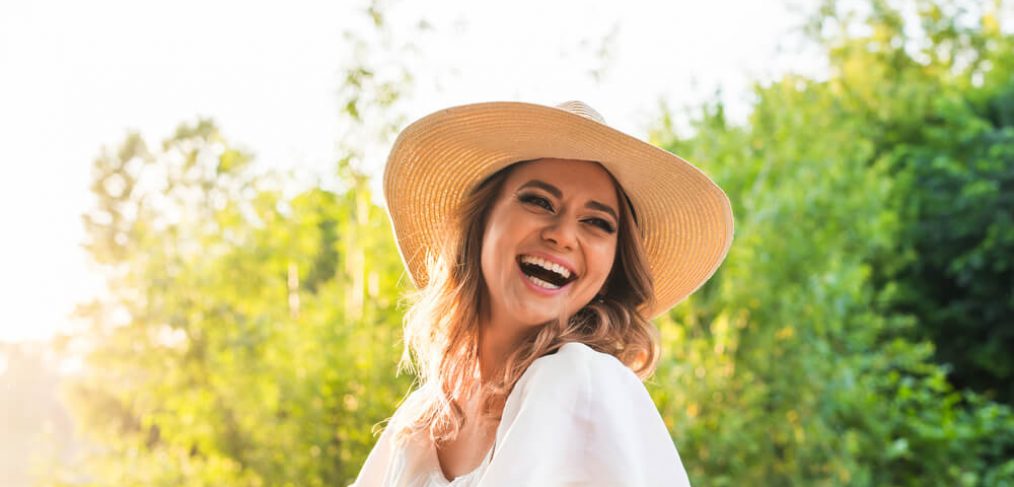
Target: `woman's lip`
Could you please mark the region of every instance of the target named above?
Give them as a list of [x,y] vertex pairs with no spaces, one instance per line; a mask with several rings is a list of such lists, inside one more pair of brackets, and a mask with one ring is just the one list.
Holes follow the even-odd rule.
[[520,253],[517,258],[520,262],[520,258],[525,255],[540,258],[559,265],[565,268],[570,272],[572,276],[577,276],[577,273],[573,264],[565,259],[544,252],[536,251]]
[[529,278],[522,270],[520,264],[517,264],[516,267],[518,271],[520,279],[523,281],[528,288],[539,294],[546,296],[557,296],[565,290],[574,282],[571,281],[557,289],[549,289],[540,287],[533,283]]

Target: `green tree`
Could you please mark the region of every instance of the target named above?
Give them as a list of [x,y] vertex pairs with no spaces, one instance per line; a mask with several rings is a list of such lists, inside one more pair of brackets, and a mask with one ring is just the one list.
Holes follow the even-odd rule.
[[374,439],[363,426],[383,418],[409,384],[391,373],[400,353],[397,336],[400,264],[382,209],[373,204],[362,175],[347,181],[349,190],[341,194],[313,188],[285,198],[270,175],[254,175],[248,155],[231,148],[211,122],[183,126],[157,151],[150,151],[138,135],[130,135],[118,152],[97,159],[94,186],[98,206],[86,215],[91,253],[109,269],[111,297],[81,310],[94,325],[81,339],[91,342],[87,373],[69,389],[72,402],[92,441],[102,446],[82,468],[97,485],[335,485],[351,480]]
[[[966,273],[972,268],[989,281],[963,303],[985,314],[1010,305],[1009,247],[1002,236],[1010,234],[1008,200],[1002,197],[1011,166],[1006,129],[984,126],[962,100],[990,98],[994,84],[974,82],[986,76],[1009,83],[1011,39],[989,29],[996,12],[985,9],[970,27],[957,28],[969,18],[949,18],[941,13],[959,4],[920,2],[919,21],[925,33],[917,42],[904,34],[920,27],[907,24],[897,7],[874,0],[865,15],[826,2],[811,30],[826,49],[831,72],[826,81],[791,75],[755,90],[756,103],[745,126],[730,124],[719,101],[707,105],[695,118],[693,136],[677,137],[669,114],[654,135],[657,141],[703,166],[731,196],[737,218],[737,237],[726,263],[702,290],[661,322],[670,356],[661,366],[652,389],[695,481],[704,485],[1003,485],[1014,483],[1014,419],[1008,406],[992,403],[974,393],[958,391],[947,381],[946,368],[934,363],[934,347],[919,340],[932,325],[924,314],[898,309],[899,296],[913,296],[931,313],[950,304],[920,290],[904,272],[912,266],[950,266]],[[977,227],[973,236],[996,235],[925,254],[927,206],[913,201],[959,201],[964,213],[948,214]],[[945,158],[954,154],[948,167],[962,167],[948,194],[924,185],[935,174],[918,160]],[[963,252],[991,253],[1000,262],[990,267],[951,263]],[[998,334],[1009,333],[1009,314],[979,325]],[[942,109],[966,118],[933,127]],[[935,234],[960,239],[961,229],[931,227]],[[982,136],[996,143],[984,146]]]
[[341,144],[334,175],[304,190],[293,175],[258,172],[251,155],[233,148],[210,120],[183,125],[157,149],[150,149],[139,134],[130,134],[116,151],[106,151],[95,161],[92,190],[96,205],[85,214],[89,251],[108,276],[108,296],[80,308],[80,315],[92,328],[63,340],[63,347],[89,350],[84,372],[68,386],[68,395],[88,442],[95,446],[81,463],[56,470],[45,481],[51,485],[343,485],[352,482],[374,441],[373,426],[392,412],[412,379],[394,375],[401,352],[398,300],[407,284],[384,210],[376,204],[362,169],[370,144],[383,144],[399,121],[395,107],[407,82],[407,69],[379,69],[376,52],[391,56],[412,46],[393,42],[385,16],[386,2],[372,1],[366,9],[369,27],[345,35],[351,57],[340,83]]
[[[915,25],[889,2],[874,0],[861,15],[826,2],[811,25],[812,38],[827,51],[831,72],[825,80],[792,75],[755,89],[756,102],[746,124],[729,123],[720,102],[706,103],[695,116],[692,136],[676,135],[669,115],[654,135],[656,141],[704,167],[731,196],[737,220],[736,240],[723,267],[697,294],[659,320],[666,352],[649,386],[696,485],[1014,485],[1014,413],[1003,403],[1009,333],[1011,117],[1012,41],[997,25],[997,10],[958,3],[921,1]],[[154,150],[136,133],[94,161],[94,206],[85,214],[89,251],[108,276],[108,296],[80,308],[92,329],[66,339],[66,346],[91,350],[84,370],[67,391],[91,447],[83,463],[52,472],[48,485],[338,485],[351,482],[374,442],[373,425],[392,413],[411,380],[393,375],[400,352],[398,299],[408,285],[382,208],[376,206],[363,173],[366,140],[385,141],[401,123],[397,106],[410,80],[409,68],[381,69],[385,58],[369,55],[373,45],[398,58],[407,48],[388,38],[384,4],[373,2],[367,12],[381,40],[349,37],[354,54],[340,89],[343,130],[335,176],[314,187],[295,190],[290,176],[258,172],[251,155],[233,148],[209,120],[183,125]],[[956,334],[956,316],[967,322]]]

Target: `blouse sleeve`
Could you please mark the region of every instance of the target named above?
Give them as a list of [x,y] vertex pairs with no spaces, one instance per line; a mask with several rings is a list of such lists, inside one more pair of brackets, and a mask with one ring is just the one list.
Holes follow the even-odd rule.
[[391,427],[385,427],[379,438],[373,448],[370,452],[359,473],[355,482],[348,487],[367,487],[383,485],[390,464],[392,460],[393,452],[392,438],[393,432]]
[[556,354],[538,359],[515,387],[520,389],[516,399],[505,406],[491,464],[479,485],[485,487],[532,485],[588,486],[690,486],[687,477],[673,442],[655,406],[642,383],[633,372],[614,357],[594,351],[584,344],[565,344]]

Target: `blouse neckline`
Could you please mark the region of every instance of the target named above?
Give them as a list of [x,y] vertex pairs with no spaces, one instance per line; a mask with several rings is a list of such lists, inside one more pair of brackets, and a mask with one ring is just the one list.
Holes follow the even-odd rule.
[[[439,487],[451,487],[460,481],[464,481],[476,475],[486,468],[491,461],[495,449],[500,439],[500,431],[502,424],[497,427],[493,444],[485,456],[483,461],[473,470],[454,479],[448,480],[444,475],[438,459],[435,443],[427,441],[428,445],[427,449],[431,467],[431,478]],[[560,352],[566,347],[573,345],[573,341],[563,344],[560,348],[550,354],[544,356],[537,359],[524,371],[505,401],[503,411],[507,410],[512,401],[517,401],[516,396],[518,392],[517,384],[520,384],[522,379],[531,371],[533,365],[540,359]]]
[[432,442],[428,442],[429,455],[431,459],[431,477],[441,486],[448,487],[458,482],[471,478],[485,468],[491,460],[492,454],[495,449],[497,440],[494,438],[494,442],[484,457],[482,462],[475,468],[469,472],[456,477],[453,479],[447,479],[444,474],[440,465],[435,444]]

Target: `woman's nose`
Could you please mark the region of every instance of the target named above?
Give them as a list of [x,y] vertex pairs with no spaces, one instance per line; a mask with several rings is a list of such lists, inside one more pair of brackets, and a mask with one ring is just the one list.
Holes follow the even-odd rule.
[[576,234],[577,230],[575,222],[570,222],[559,220],[547,225],[542,235],[545,240],[553,242],[558,248],[573,249],[576,245]]

